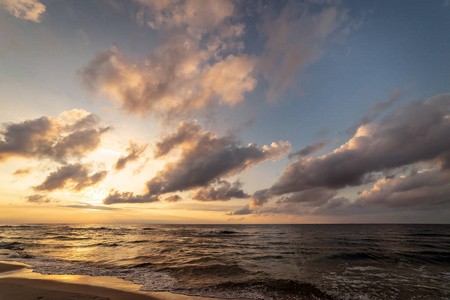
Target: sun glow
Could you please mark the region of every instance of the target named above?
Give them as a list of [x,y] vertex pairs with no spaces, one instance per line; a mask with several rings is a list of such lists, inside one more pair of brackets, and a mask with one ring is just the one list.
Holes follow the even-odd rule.
[[85,193],[83,197],[83,200],[87,200],[89,203],[94,204],[102,204],[102,200],[108,195],[109,191],[105,189],[89,187],[90,188],[87,188]]

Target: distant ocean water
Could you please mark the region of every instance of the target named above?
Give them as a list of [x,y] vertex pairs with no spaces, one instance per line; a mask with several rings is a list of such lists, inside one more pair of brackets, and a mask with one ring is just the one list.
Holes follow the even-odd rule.
[[142,285],[141,290],[154,291],[167,291],[180,294],[226,298],[276,299],[450,299],[450,225],[109,225],[101,226],[85,225],[33,225],[11,226],[0,226],[0,260],[14,260],[32,265],[36,272],[44,274],[75,274],[97,276],[115,276]]

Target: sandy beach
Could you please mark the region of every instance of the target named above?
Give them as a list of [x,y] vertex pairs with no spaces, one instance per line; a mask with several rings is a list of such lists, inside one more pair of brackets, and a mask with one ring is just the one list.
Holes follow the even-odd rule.
[[[119,300],[123,299],[136,300],[156,300],[156,298],[142,294],[133,293],[114,289],[87,285],[67,283],[53,280],[29,279],[23,278],[7,277],[5,278],[0,278],[0,300],[28,300],[32,299],[59,300],[63,299],[80,300]],[[14,273],[12,272],[25,268],[20,265],[0,263],[0,274],[7,275],[5,272]]]

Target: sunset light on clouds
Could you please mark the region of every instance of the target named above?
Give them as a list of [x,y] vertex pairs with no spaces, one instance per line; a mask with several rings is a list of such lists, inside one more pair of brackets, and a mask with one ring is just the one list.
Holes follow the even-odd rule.
[[0,223],[342,223],[365,222],[388,223],[448,223],[450,214],[450,8],[445,1],[296,1],[110,0],[88,1],[0,0]]

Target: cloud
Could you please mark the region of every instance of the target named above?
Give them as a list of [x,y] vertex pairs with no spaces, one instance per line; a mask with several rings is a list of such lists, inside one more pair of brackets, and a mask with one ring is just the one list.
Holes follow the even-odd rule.
[[378,180],[370,190],[363,191],[355,202],[355,206],[379,206],[392,208],[411,207],[437,205],[450,203],[450,173],[448,170],[436,171],[425,170],[408,175],[404,175],[392,178],[386,178]]
[[159,201],[158,197],[153,195],[145,194],[135,194],[131,192],[119,192],[114,190],[109,193],[109,194],[103,201],[104,204],[126,203],[149,203]]
[[261,189],[263,190],[259,190],[254,193],[251,198],[250,203],[252,207],[260,207],[267,203],[268,201],[272,196],[269,189]]
[[59,168],[55,171],[49,174],[45,181],[39,185],[34,187],[34,190],[39,191],[53,191],[58,189],[62,189],[66,188],[74,191],[78,191],[82,190],[87,187],[92,186],[98,183],[104,179],[107,174],[107,171],[99,171],[93,174],[90,166],[81,164],[80,162],[75,164],[71,164],[65,165]]
[[208,186],[199,189],[191,196],[194,200],[206,202],[211,201],[224,201],[229,200],[233,198],[246,198],[251,197],[242,190],[242,184],[239,179],[232,183],[225,180],[217,180]]
[[315,136],[323,138],[327,136],[330,130],[327,128],[324,127],[322,128],[313,134],[315,135]]
[[270,188],[270,192],[275,195],[279,195],[321,187],[336,189],[348,186],[356,186],[366,182],[371,173],[388,170],[411,164],[439,159],[443,165],[450,152],[450,139],[446,137],[450,131],[450,119],[448,115],[450,110],[450,94],[445,94],[423,101],[411,101],[397,109],[389,115],[381,119],[377,125],[372,123],[361,126],[356,133],[348,142],[329,154],[316,158],[301,159],[288,165],[277,182]]
[[341,9],[335,5],[325,5],[321,6],[313,5],[307,2],[289,1],[281,10],[279,14],[268,13],[264,19],[260,33],[266,41],[264,48],[263,53],[258,62],[258,69],[261,71],[268,82],[269,86],[267,93],[267,97],[270,102],[274,102],[283,95],[299,73],[321,57],[325,52],[325,46],[330,39],[335,34],[341,34],[347,31],[348,27],[344,26],[348,18],[347,11]]
[[208,139],[208,132],[202,133],[202,127],[195,122],[182,121],[173,133],[167,135],[161,141],[156,144],[155,151],[155,158],[159,158],[168,154],[172,150],[176,147],[182,145],[192,143],[199,139],[199,135],[204,134]]
[[368,109],[365,115],[360,119],[350,128],[346,132],[353,135],[356,133],[357,129],[363,125],[367,124],[374,121],[377,118],[385,111],[398,101],[402,99],[404,93],[404,89],[397,89],[391,93],[390,98],[386,101],[380,101]]
[[99,205],[85,204],[75,204],[71,205],[66,205],[62,207],[64,207],[80,209],[97,210],[119,210],[119,208],[115,208],[115,207]]
[[254,210],[249,208],[249,205],[247,205],[239,209],[232,212],[228,212],[225,214],[230,215],[245,215],[254,214],[255,212]]
[[243,101],[245,93],[253,90],[257,84],[252,72],[256,62],[254,57],[241,53],[242,42],[238,42],[244,33],[245,25],[234,20],[234,2],[226,0],[218,1],[200,1],[196,0],[176,1],[137,1],[140,5],[136,18],[142,25],[146,24],[161,34],[162,42],[146,59],[131,59],[114,46],[100,52],[96,56],[80,73],[84,87],[95,93],[103,95],[116,102],[127,112],[143,116],[152,113],[162,114],[167,120],[177,116],[185,116],[195,111],[217,103],[232,105]]
[[168,197],[164,200],[167,202],[172,202],[172,203],[181,201],[182,199],[183,198],[178,195],[173,195]]
[[321,140],[305,147],[293,153],[289,154],[288,158],[299,157],[305,157],[317,152],[323,151],[328,145],[328,142],[325,140]]
[[231,209],[238,209],[238,207],[236,206],[224,205],[212,203],[198,202],[179,202],[171,205],[170,209],[178,210],[201,211],[227,212]]
[[11,175],[22,177],[27,175],[31,173],[32,168],[25,168],[23,169],[18,169]]
[[296,204],[300,203],[305,204],[311,206],[320,206],[337,195],[337,191],[320,187],[308,190],[293,193],[288,196],[284,196],[279,199],[276,203],[277,205]]
[[137,15],[138,20],[142,23],[146,21],[147,25],[154,29],[169,31],[173,31],[183,29],[188,35],[199,39],[206,34],[222,27],[224,22],[233,15],[235,7],[232,1],[226,0],[209,1],[195,0],[184,0],[186,1],[176,0],[163,1],[155,0],[137,0],[142,6]]
[[135,143],[131,142],[128,148],[127,149],[127,155],[123,156],[120,157],[114,166],[114,169],[117,171],[124,169],[129,162],[132,162],[138,160],[147,148],[147,145],[139,145]]
[[[182,121],[173,132],[162,139],[155,147],[155,158],[164,158],[176,148],[180,150],[179,157],[174,161],[170,161],[152,178],[146,184],[147,192],[137,201],[135,195],[127,195],[118,198],[125,202],[129,199],[134,202],[142,202],[146,200],[153,202],[161,195],[169,193],[184,191],[207,186],[220,179],[234,175],[260,163],[270,160],[276,160],[282,158],[290,150],[291,146],[290,142],[281,141],[261,148],[253,144],[246,146],[241,146],[233,136],[218,137],[210,132],[204,130],[194,122]],[[115,198],[104,203],[114,203]]]
[[44,203],[48,203],[53,201],[52,199],[45,195],[39,194],[34,194],[26,197],[28,202],[40,204]]
[[216,1],[188,0],[152,1],[148,0],[134,0],[137,4],[136,20],[142,26],[149,26],[159,35],[161,43],[144,58],[130,57],[114,46],[99,52],[79,73],[83,86],[94,94],[103,96],[120,106],[125,112],[142,116],[153,114],[163,117],[167,121],[177,120],[218,104],[232,106],[243,102],[247,93],[255,89],[260,78],[265,77],[268,87],[268,100],[273,101],[284,93],[287,88],[292,85],[299,73],[321,57],[325,52],[325,48],[332,38],[347,33],[350,27],[346,25],[349,18],[346,11],[335,5],[290,1],[279,10],[279,5],[269,5],[252,17],[257,19],[261,25],[251,29],[259,30],[263,49],[246,49],[246,17],[255,13],[253,4],[226,0]]
[[80,158],[97,148],[100,144],[102,135],[110,129],[97,126],[100,121],[98,117],[82,110],[71,110],[73,111],[64,112],[57,117],[43,117],[36,119],[29,120],[19,123],[9,123],[3,124],[3,128],[0,132],[0,162],[15,156],[29,158],[48,158],[60,162],[64,162],[69,158]]
[[[146,183],[150,194],[155,195],[185,190],[208,185],[218,178],[230,176],[236,174],[257,164],[270,160],[275,160],[283,157],[290,148],[290,143],[282,141],[260,148],[252,143],[247,146],[240,146],[233,136],[218,137],[206,131],[203,131],[201,127],[195,124],[187,122],[181,122],[176,129],[175,133],[163,139],[157,146],[156,155],[159,157],[166,155],[177,146],[182,150],[178,160],[166,164],[163,170],[158,172],[156,176]],[[189,138],[180,138],[186,132],[190,132]]]
[[[258,190],[252,195],[248,209],[243,209],[242,213],[260,213],[265,214],[278,213],[302,215],[306,214],[323,215],[344,215],[369,212],[378,209],[416,209],[450,203],[450,167],[450,140],[447,136],[450,131],[450,94],[441,94],[423,101],[410,101],[379,120],[378,124],[368,123],[359,127],[355,135],[344,145],[330,153],[319,157],[300,158],[295,162],[288,165],[276,183],[267,189]],[[343,188],[350,186],[356,186],[376,180],[373,187],[360,193],[356,200],[352,201],[340,195]],[[273,207],[262,207],[271,199],[280,196]],[[408,169],[413,171],[406,175],[402,174]],[[380,179],[381,174],[389,174]],[[427,165],[431,169],[423,169]]]
[[36,0],[1,0],[0,3],[10,14],[17,18],[31,21],[37,23],[41,23],[41,18],[47,7],[40,2]]
[[256,85],[256,80],[251,73],[255,63],[254,58],[247,55],[236,56],[231,54],[216,61],[211,62],[213,51],[199,49],[195,44],[174,41],[171,45],[163,45],[146,60],[140,61],[129,59],[115,46],[101,52],[80,72],[84,87],[93,92],[103,94],[108,98],[118,102],[124,111],[139,115],[146,115],[152,113],[160,113],[167,118],[177,116],[187,115],[194,111],[208,106],[216,102],[233,105],[244,100],[244,93],[253,90]]

